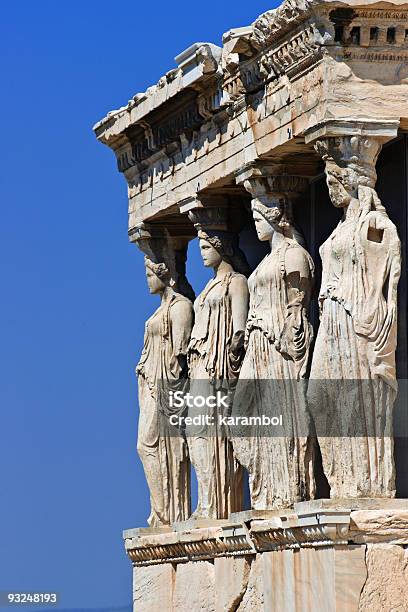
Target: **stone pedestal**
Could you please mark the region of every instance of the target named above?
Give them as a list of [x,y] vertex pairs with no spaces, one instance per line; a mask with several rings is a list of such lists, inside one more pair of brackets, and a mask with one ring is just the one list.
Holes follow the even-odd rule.
[[364,500],[318,500],[296,504],[294,509],[286,511],[249,512],[233,515],[229,521],[207,521],[205,525],[191,521],[160,529],[132,529],[124,532],[126,550],[134,566],[133,583],[134,612],[259,612],[349,612],[369,610],[373,612],[393,611],[404,612],[408,609],[408,500]]

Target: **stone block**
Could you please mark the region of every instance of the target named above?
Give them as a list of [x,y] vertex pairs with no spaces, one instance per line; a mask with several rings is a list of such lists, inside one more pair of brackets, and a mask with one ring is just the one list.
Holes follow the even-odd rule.
[[[177,565],[173,605],[173,609],[178,612],[215,612],[215,576],[214,563],[206,560],[204,561],[196,561]],[[162,607],[161,612],[165,612]]]
[[245,592],[239,605],[235,612],[262,612],[264,608],[263,581],[262,561],[260,553],[254,557],[252,557],[246,591]]
[[142,567],[134,567],[133,572],[133,612],[171,612],[173,609],[173,592],[175,576],[174,566],[170,563],[161,564]]
[[403,612],[408,611],[408,550],[400,546],[391,544],[367,544],[366,562],[368,575],[362,591],[358,611],[363,612]]
[[215,571],[215,590],[216,612],[235,612],[240,604],[247,589],[251,565],[249,560],[245,557],[221,557],[215,559],[214,563]]
[[332,548],[321,547],[316,549],[308,548],[297,550],[289,549],[263,553],[264,609],[270,612],[316,612],[333,612],[334,598],[334,552]]
[[[351,512],[350,519],[350,536],[356,544],[362,542],[373,543],[387,542],[390,543],[408,545],[408,510],[388,510],[366,511],[364,510]],[[401,502],[407,500],[397,500]]]
[[320,499],[295,503],[294,508],[297,513],[316,512],[323,510],[347,510],[351,511],[376,510],[392,510],[408,511],[408,499],[382,498],[341,498],[337,499]]
[[336,546],[335,553],[335,612],[358,612],[361,592],[367,578],[367,571],[365,559],[366,551],[366,546]]

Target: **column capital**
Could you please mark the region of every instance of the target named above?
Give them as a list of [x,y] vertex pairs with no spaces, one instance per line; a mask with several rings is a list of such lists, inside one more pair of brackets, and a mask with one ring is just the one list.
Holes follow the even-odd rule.
[[339,119],[331,119],[325,120],[306,130],[304,134],[306,144],[327,138],[350,137],[354,136],[375,139],[382,144],[394,138],[398,135],[398,131],[400,122],[398,118],[394,119],[375,120],[368,118],[355,119],[351,118],[341,118]]
[[[376,168],[376,163],[383,144],[398,135],[399,120],[342,119],[326,121],[306,132],[304,140],[308,143],[313,143],[315,149],[325,163],[326,174],[333,184],[339,180],[351,196],[356,197],[359,186],[367,186],[374,188],[377,179]],[[329,184],[329,189],[332,200],[336,201],[340,196]]]
[[132,242],[135,242],[141,249],[143,241],[146,241],[166,239],[166,234],[164,228],[160,225],[156,225],[144,222],[141,222],[136,226],[132,232]]
[[202,230],[215,232],[219,231],[224,232],[239,232],[244,224],[246,216],[246,211],[239,198],[236,201],[230,196],[214,193],[202,193],[186,198],[179,203],[180,212],[188,215],[188,217],[197,231]]
[[337,167],[338,172],[342,173],[342,170],[353,170],[356,175],[365,176],[368,183],[375,185],[376,179],[376,164],[382,145],[378,138],[368,136],[356,135],[345,135],[336,137],[326,136],[314,142],[314,147],[325,163],[326,169]]
[[264,163],[259,161],[248,164],[236,173],[236,180],[237,184],[242,184],[254,199],[267,199],[286,198],[295,199],[307,189],[308,179],[290,172],[290,166],[283,163]]
[[132,240],[145,255],[149,259],[155,263],[166,263],[171,268],[172,260],[172,251],[174,247],[169,233],[166,228],[160,225],[156,225],[143,222],[138,225],[132,234]]
[[359,198],[359,191],[361,187],[368,187],[373,190],[377,181],[376,164],[383,143],[397,136],[399,122],[392,120],[374,121],[366,119],[354,120],[330,120],[321,125],[319,129],[309,131],[305,136],[306,141],[314,144],[315,149],[325,163],[325,171],[331,200],[336,207],[347,206],[351,198]]
[[187,197],[185,197],[179,201],[179,209],[181,213],[187,213],[191,210],[198,208],[210,208],[219,207],[223,208],[228,206],[228,197],[222,194],[215,193],[209,192],[211,193],[196,193]]

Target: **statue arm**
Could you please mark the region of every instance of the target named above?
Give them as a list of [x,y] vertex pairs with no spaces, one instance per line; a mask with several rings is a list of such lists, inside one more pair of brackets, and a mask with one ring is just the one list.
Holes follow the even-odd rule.
[[298,304],[301,306],[307,306],[309,299],[313,283],[312,273],[310,269],[310,265],[306,253],[298,248],[294,248],[286,250],[285,263],[286,281],[289,304]]
[[304,357],[309,347],[312,333],[310,325],[308,321],[305,309],[309,302],[313,281],[312,273],[308,259],[303,251],[299,249],[288,249],[285,258],[285,278],[288,302],[287,303],[283,328],[281,332],[278,344],[278,350],[289,357],[294,361],[299,361]]
[[186,355],[193,325],[193,321],[194,317],[192,304],[186,300],[179,300],[170,307],[170,317],[172,341],[175,356],[180,359]]
[[329,270],[330,262],[326,255],[326,249],[327,251],[326,242],[319,248],[319,253],[322,264],[322,275],[320,288],[318,300],[319,310],[319,314],[321,317],[323,307],[323,303],[326,296],[327,295],[329,278],[330,275]]
[[244,277],[236,277],[231,280],[229,293],[230,293],[233,328],[233,336],[230,349],[232,356],[236,357],[240,357],[242,354],[244,342],[246,324],[248,315],[249,299],[249,295],[247,281]]
[[400,278],[401,270],[401,243],[396,228],[390,221],[388,217],[381,216],[379,223],[375,218],[374,225],[375,229],[380,229],[384,234],[384,241],[387,246],[387,254],[390,261],[388,279],[387,304],[388,310],[396,311],[397,305],[397,289]]
[[388,256],[390,261],[387,279],[388,290],[386,298],[387,304],[387,313],[381,329],[380,333],[376,339],[376,351],[379,353],[390,350],[394,353],[396,346],[393,346],[395,339],[391,338],[391,347],[388,347],[390,339],[390,335],[392,328],[396,326],[397,314],[397,290],[401,272],[401,244],[396,230],[393,225],[391,228],[387,227],[385,231],[388,233],[387,241],[390,245]]

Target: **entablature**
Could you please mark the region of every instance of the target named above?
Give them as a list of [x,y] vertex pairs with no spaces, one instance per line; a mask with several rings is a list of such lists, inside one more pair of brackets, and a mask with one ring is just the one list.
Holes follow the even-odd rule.
[[176,57],[177,68],[170,71],[144,93],[135,95],[125,107],[110,113],[94,127],[97,138],[115,151],[119,170],[124,173],[128,186],[130,235],[140,223],[168,215],[177,209],[178,202],[217,185],[235,185],[235,174],[248,163],[283,156],[287,162],[302,155],[311,168],[302,174],[309,175],[318,160],[304,136],[330,120],[364,120],[400,122],[401,127],[408,125],[408,2],[404,0],[383,1],[333,0],[285,0],[279,8],[264,13],[250,26],[229,31],[224,35],[222,48],[210,43],[196,43]]

